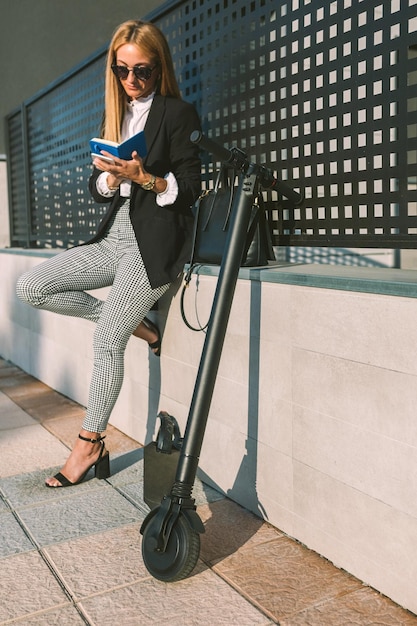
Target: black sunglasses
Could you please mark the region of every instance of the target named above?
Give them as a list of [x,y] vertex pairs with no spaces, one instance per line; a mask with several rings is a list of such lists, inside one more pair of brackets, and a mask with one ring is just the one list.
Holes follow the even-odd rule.
[[156,65],[151,68],[149,66],[141,65],[137,65],[131,68],[114,64],[111,67],[112,70],[117,77],[122,80],[126,80],[128,76],[130,71],[132,71],[136,79],[142,80],[146,81],[150,79],[153,71],[156,67]]

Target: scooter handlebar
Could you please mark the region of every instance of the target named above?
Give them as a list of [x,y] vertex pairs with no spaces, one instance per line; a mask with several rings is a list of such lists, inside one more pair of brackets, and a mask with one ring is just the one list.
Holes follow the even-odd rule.
[[300,206],[303,201],[303,195],[299,193],[285,183],[274,178],[274,183],[268,187],[277,191],[283,196],[290,200],[294,206]]
[[[190,138],[192,142],[200,145],[205,150],[209,152],[222,162],[228,164],[236,164],[236,161],[240,159],[243,163],[243,153],[237,150],[230,150],[203,135],[200,130],[196,130],[191,133]],[[296,206],[300,205],[303,199],[302,195],[297,192],[285,183],[276,179],[273,175],[271,171],[261,166],[260,171],[261,185],[265,187],[273,189],[277,191],[292,202]]]
[[213,154],[216,158],[222,162],[227,163],[231,162],[233,159],[233,152],[230,150],[203,135],[199,130],[196,130],[191,133],[190,140],[194,143],[198,144],[205,150]]

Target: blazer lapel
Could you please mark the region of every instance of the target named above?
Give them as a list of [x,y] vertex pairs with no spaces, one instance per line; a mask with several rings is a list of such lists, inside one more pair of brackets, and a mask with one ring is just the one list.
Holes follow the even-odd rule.
[[145,164],[152,149],[152,146],[157,136],[165,114],[165,98],[159,95],[155,95],[154,99],[151,106],[144,130],[147,148],[147,155],[144,161]]

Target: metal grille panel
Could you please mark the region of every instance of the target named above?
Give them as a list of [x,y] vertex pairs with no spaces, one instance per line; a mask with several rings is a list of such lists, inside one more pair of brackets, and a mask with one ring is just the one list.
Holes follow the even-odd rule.
[[23,113],[20,111],[9,117],[7,129],[8,163],[9,194],[10,214],[10,228],[12,233],[13,239],[18,241],[21,246],[28,245],[27,235],[28,209],[28,204],[26,200],[25,179],[24,175],[26,170],[25,163],[26,151],[25,153],[23,126]]
[[[27,180],[25,201],[30,208],[26,221],[26,244],[22,240],[22,228],[12,228],[12,245],[26,245],[34,247],[64,247],[86,241],[94,231],[105,208],[94,203],[88,191],[88,179],[91,173],[91,159],[88,140],[91,136],[98,134],[103,110],[104,65],[102,55],[81,69],[64,78],[49,90],[24,105],[25,123],[22,127],[24,142],[10,142],[10,163],[17,161],[19,151],[25,146],[27,173]],[[24,213],[20,207],[16,211],[15,195],[21,196],[22,179],[20,166],[20,176],[12,177],[11,182],[13,215],[22,217]],[[16,131],[8,135],[16,136]]]
[[[175,16],[166,15],[159,25],[168,33],[176,55],[185,95],[199,106],[207,134],[216,140],[241,147],[255,160],[275,168],[279,177],[305,193],[303,207],[294,208],[284,199],[268,194],[275,244],[305,246],[414,247],[417,230],[415,169],[417,161],[416,137],[417,39],[417,2],[394,0],[390,2],[341,0],[323,3],[295,0],[284,2],[262,0],[249,3],[225,1],[214,3],[185,3]],[[209,178],[211,170],[209,163],[206,170]]]
[[33,183],[30,188],[31,226],[33,237],[39,244],[49,244],[57,247],[76,243],[89,237],[96,226],[103,207],[99,208],[94,203],[88,191],[88,179],[91,173],[91,160],[88,139],[99,132],[99,123],[103,110],[103,61],[99,59],[55,88],[49,95],[34,102],[28,109],[28,139],[30,147],[30,179]]

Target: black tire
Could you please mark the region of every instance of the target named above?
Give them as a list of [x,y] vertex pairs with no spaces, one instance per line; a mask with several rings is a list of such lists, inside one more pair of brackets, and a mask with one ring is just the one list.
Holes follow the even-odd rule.
[[200,551],[200,538],[199,533],[192,529],[185,517],[180,513],[172,529],[165,552],[156,551],[156,540],[155,515],[146,526],[143,532],[142,545],[142,556],[146,567],[151,575],[157,579],[166,582],[173,582],[181,580],[188,577],[193,570],[198,560]]

